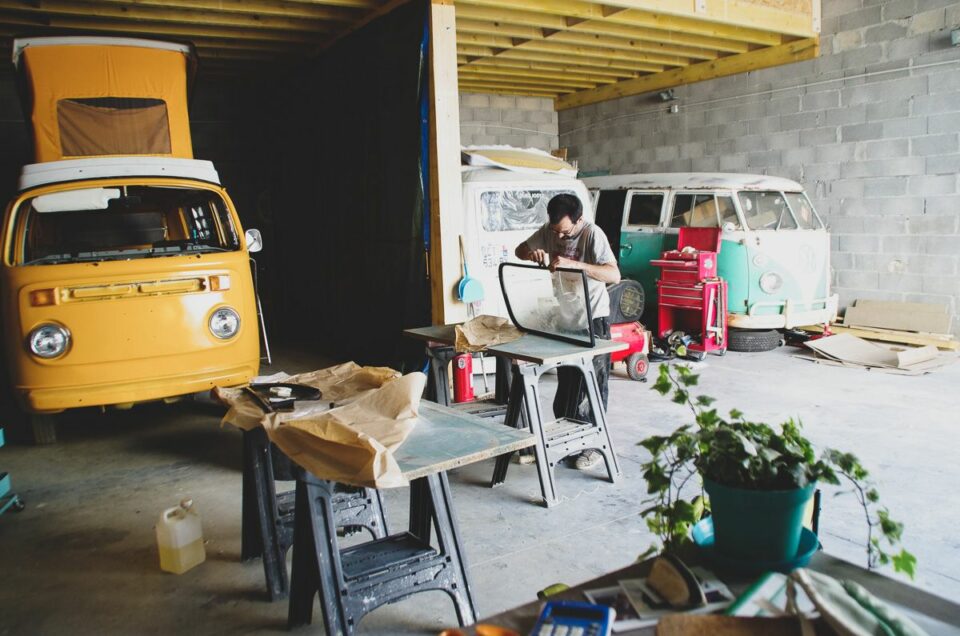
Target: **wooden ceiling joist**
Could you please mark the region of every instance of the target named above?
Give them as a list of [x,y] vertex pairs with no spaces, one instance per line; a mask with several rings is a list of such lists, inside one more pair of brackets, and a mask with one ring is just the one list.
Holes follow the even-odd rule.
[[502,57],[482,58],[470,58],[464,57],[461,62],[462,67],[467,66],[471,68],[484,67],[492,67],[529,70],[532,74],[539,71],[554,71],[563,73],[584,74],[597,78],[602,78],[614,80],[629,79],[638,76],[636,72],[626,70],[581,66],[573,64],[559,64],[543,62],[516,60]]
[[457,76],[464,81],[469,80],[480,82],[486,82],[501,83],[506,85],[519,83],[532,86],[557,87],[565,87],[575,89],[586,89],[595,87],[595,83],[589,80],[579,80],[568,78],[548,78],[527,76],[523,77],[511,76],[506,74],[498,75],[460,69]]

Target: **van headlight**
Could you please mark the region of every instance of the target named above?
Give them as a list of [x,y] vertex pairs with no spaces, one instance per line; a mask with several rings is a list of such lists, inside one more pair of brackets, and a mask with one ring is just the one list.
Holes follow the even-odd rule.
[[50,359],[58,357],[65,353],[70,343],[70,333],[66,328],[56,324],[49,323],[40,325],[30,332],[28,339],[28,347],[31,353],[41,358]]
[[237,312],[233,309],[229,307],[222,307],[213,312],[209,320],[209,329],[214,336],[220,339],[228,339],[234,336],[238,332],[240,324],[240,318]]
[[773,272],[767,272],[760,277],[759,281],[759,285],[762,291],[769,294],[772,294],[781,288],[783,282],[781,277],[777,274]]

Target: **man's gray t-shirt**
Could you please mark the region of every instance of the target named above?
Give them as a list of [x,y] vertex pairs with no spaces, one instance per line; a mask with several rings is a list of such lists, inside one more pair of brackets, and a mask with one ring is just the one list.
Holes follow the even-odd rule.
[[[524,242],[530,250],[543,249],[552,256],[560,256],[593,265],[616,264],[616,259],[605,234],[594,224],[584,218],[582,228],[578,234],[566,239],[560,238],[546,223]],[[587,280],[592,316],[596,318],[608,317],[610,313],[610,302],[605,283],[594,279],[588,275]]]

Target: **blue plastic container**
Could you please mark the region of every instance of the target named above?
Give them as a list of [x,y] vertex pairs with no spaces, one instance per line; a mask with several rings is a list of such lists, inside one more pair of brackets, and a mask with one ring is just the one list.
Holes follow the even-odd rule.
[[723,556],[742,561],[780,562],[795,558],[798,552],[805,509],[815,490],[815,483],[801,489],[773,491],[749,490],[725,486],[704,478],[704,487],[709,497],[715,536],[715,550]]

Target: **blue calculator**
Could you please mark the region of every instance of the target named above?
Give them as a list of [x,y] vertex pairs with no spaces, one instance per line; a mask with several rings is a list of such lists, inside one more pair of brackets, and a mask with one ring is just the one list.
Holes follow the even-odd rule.
[[545,606],[534,629],[530,632],[530,636],[609,636],[617,613],[611,608],[606,606],[574,601],[549,601]]

